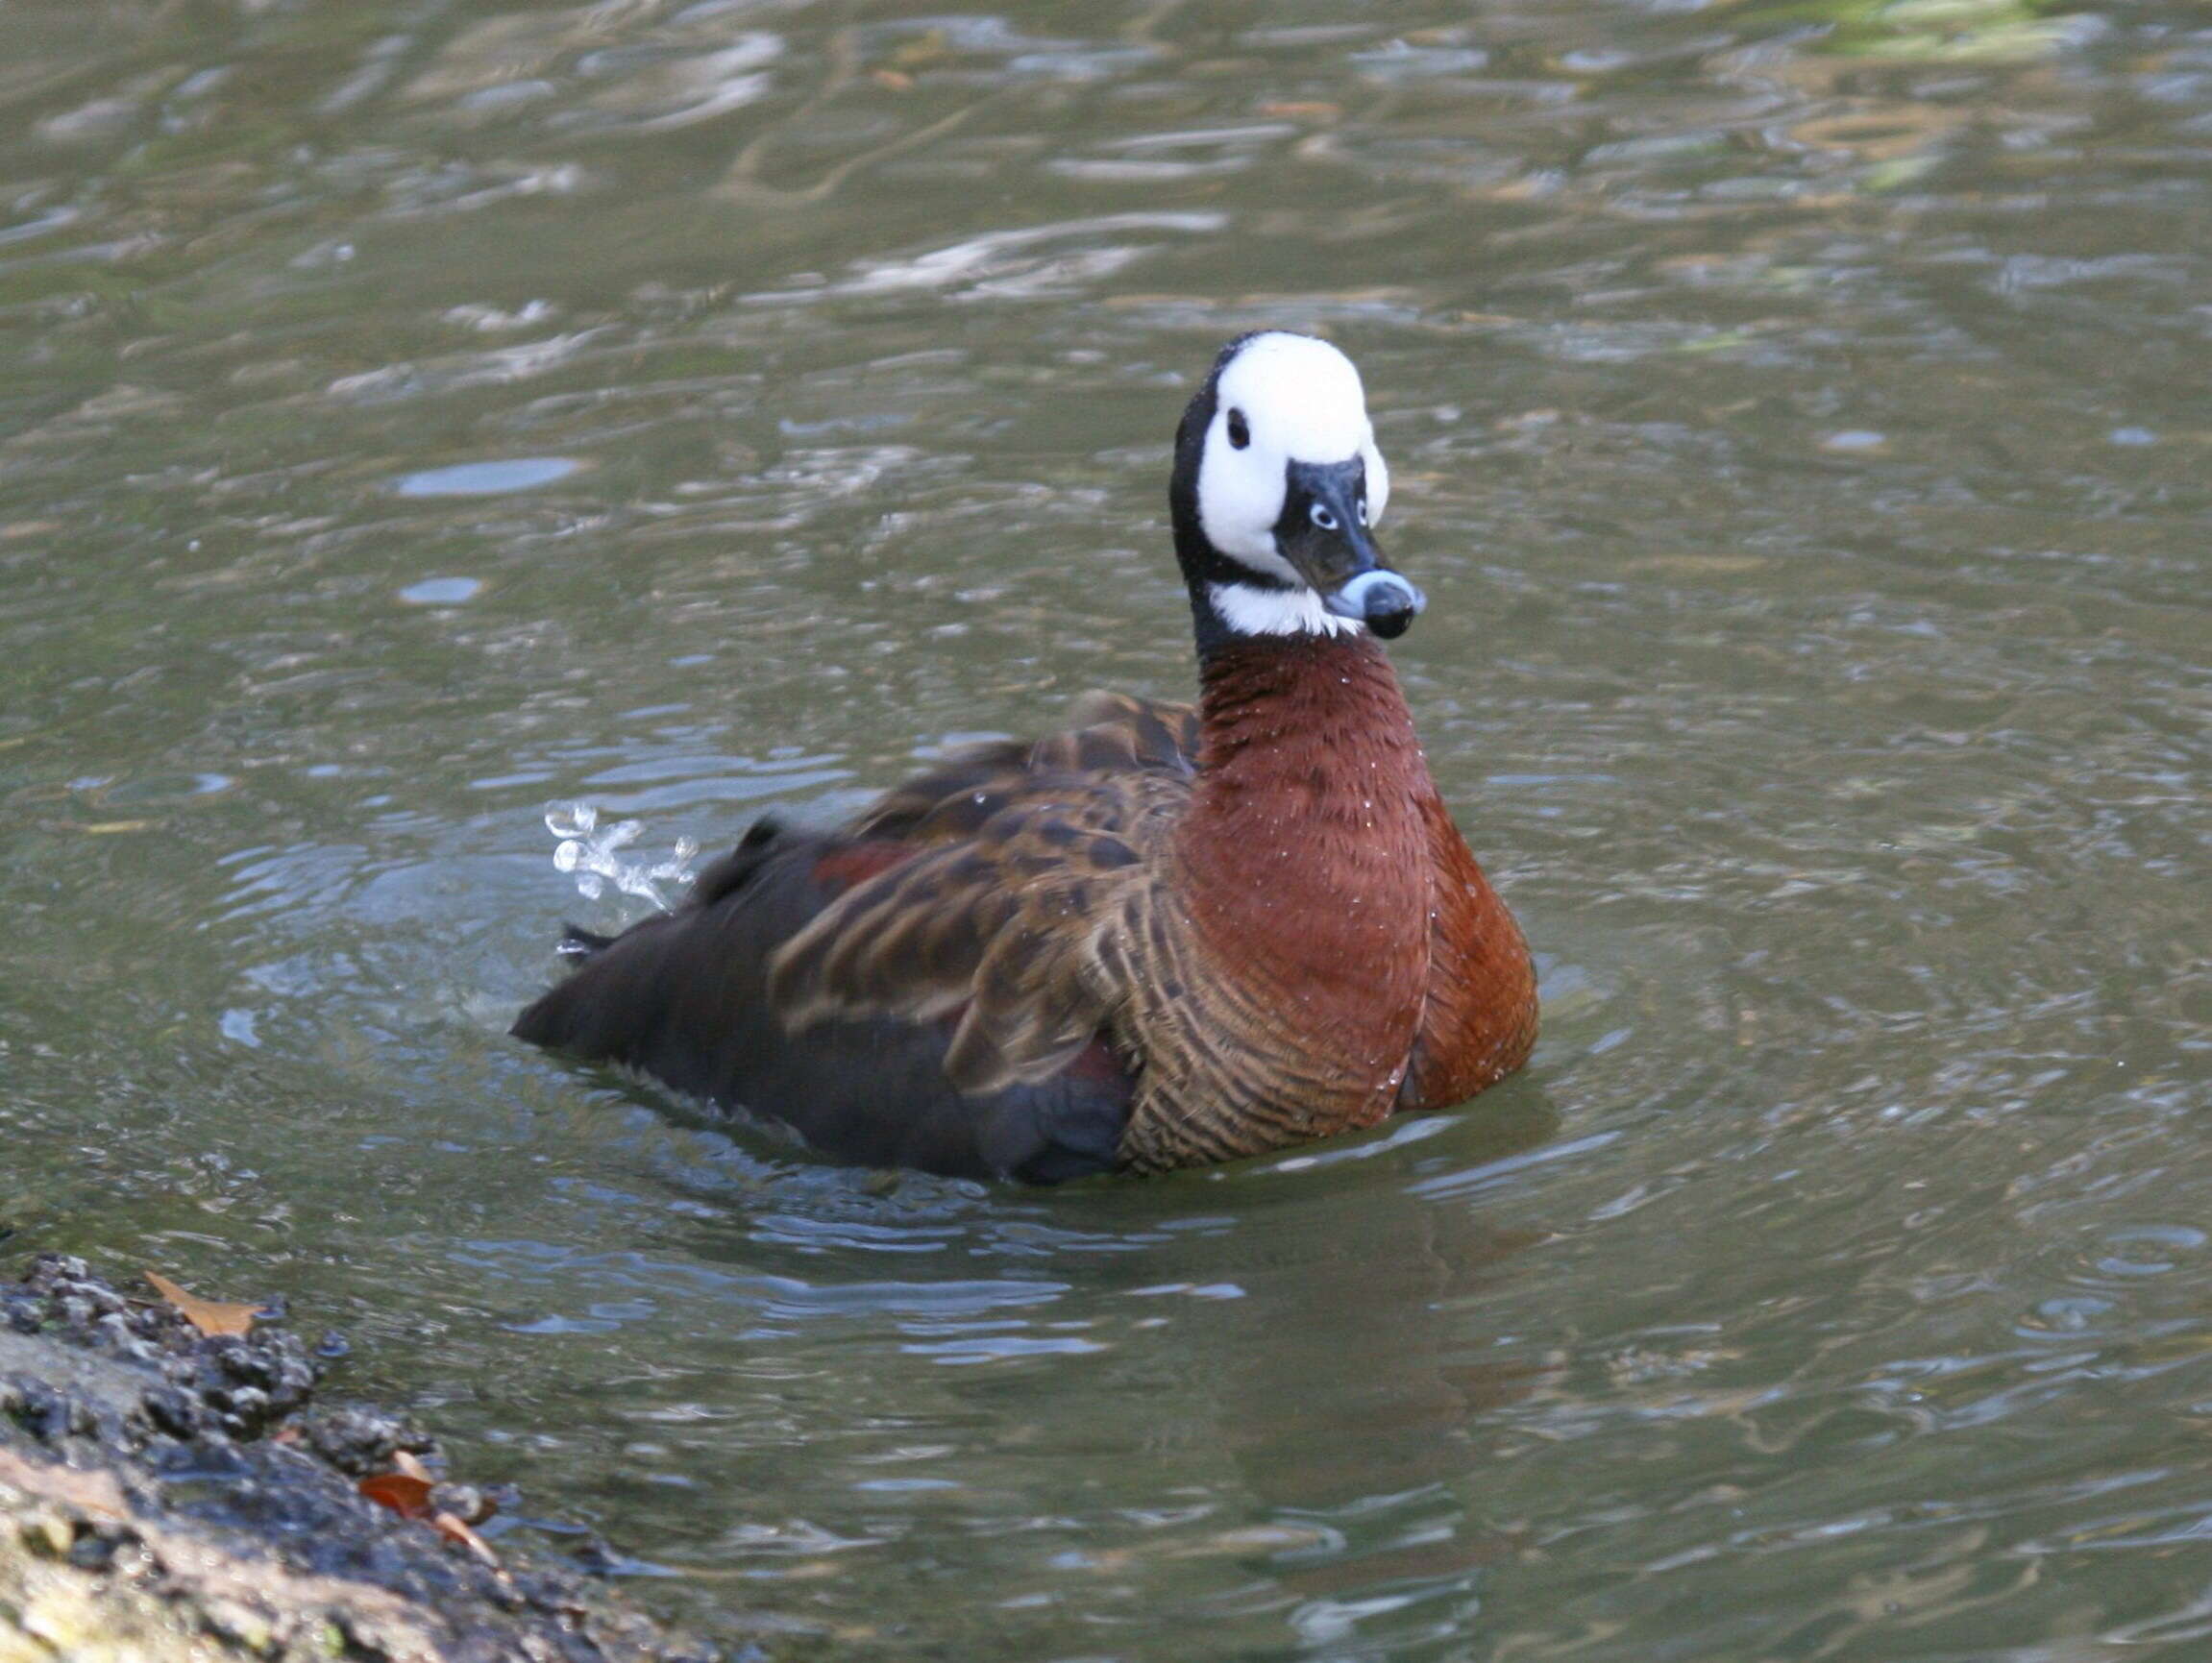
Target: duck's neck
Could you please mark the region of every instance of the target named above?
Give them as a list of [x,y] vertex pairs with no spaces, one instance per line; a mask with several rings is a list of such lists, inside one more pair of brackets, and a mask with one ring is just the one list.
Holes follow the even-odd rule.
[[1412,1037],[1428,973],[1431,867],[1422,803],[1435,793],[1401,690],[1380,646],[1364,632],[1339,636],[1228,636],[1207,644],[1201,662],[1201,747],[1192,804],[1177,832],[1189,913],[1209,948],[1238,981],[1266,985],[1275,1008],[1290,1011],[1311,1038],[1316,1060],[1359,1076],[1366,1091],[1392,1091]]

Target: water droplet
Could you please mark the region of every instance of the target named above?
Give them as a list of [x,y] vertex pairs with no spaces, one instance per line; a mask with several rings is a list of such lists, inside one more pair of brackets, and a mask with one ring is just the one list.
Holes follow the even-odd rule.
[[587,899],[598,899],[610,880],[619,893],[638,896],[666,911],[669,904],[661,887],[665,883],[687,885],[694,880],[688,865],[699,848],[694,839],[678,839],[669,858],[651,864],[623,860],[616,852],[643,834],[643,822],[629,819],[600,831],[596,809],[587,803],[555,801],[545,806],[543,822],[559,842],[553,858],[556,870],[575,876],[579,893]]

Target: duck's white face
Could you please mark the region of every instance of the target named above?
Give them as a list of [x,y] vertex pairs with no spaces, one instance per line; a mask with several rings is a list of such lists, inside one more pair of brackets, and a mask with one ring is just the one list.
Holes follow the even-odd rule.
[[1215,614],[1232,632],[1245,634],[1399,633],[1422,603],[1417,589],[1382,567],[1370,535],[1388,501],[1389,473],[1374,440],[1358,371],[1341,352],[1317,338],[1268,331],[1249,338],[1221,368],[1215,381],[1215,406],[1202,442],[1194,492],[1198,524],[1213,550],[1249,576],[1206,584]]
[[1301,587],[1306,582],[1284,556],[1276,534],[1287,498],[1290,463],[1340,464],[1357,458],[1364,463],[1364,526],[1379,525],[1389,492],[1388,469],[1376,446],[1357,368],[1338,348],[1313,337],[1270,331],[1251,337],[1218,377],[1216,413],[1208,431],[1196,487],[1200,523],[1215,548],[1265,575]]

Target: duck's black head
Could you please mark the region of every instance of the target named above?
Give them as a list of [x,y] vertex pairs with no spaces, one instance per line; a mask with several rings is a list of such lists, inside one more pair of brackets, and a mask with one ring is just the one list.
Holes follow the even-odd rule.
[[1223,349],[1179,425],[1169,496],[1177,551],[1192,597],[1201,654],[1236,636],[1371,632],[1387,639],[1402,634],[1425,602],[1417,587],[1387,566],[1371,535],[1387,502],[1389,475],[1374,441],[1357,369],[1338,348],[1315,338],[1279,330],[1242,335]]

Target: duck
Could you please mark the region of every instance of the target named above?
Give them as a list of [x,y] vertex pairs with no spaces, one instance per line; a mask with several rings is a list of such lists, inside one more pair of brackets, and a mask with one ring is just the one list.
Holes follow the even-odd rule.
[[681,905],[610,937],[570,928],[571,973],[521,1012],[513,1036],[578,1060],[625,1067],[722,1111],[779,1127],[817,1154],[848,1163],[1045,1185],[1101,1173],[1156,1174],[1266,1153],[1461,1103],[1522,1066],[1537,1035],[1536,979],[1526,939],[1442,802],[1383,643],[1403,635],[1426,601],[1375,541],[1390,487],[1357,368],[1339,348],[1315,336],[1266,330],[1223,346],[1179,421],[1167,492],[1173,545],[1189,597],[1197,662],[1196,703],[1087,693],[1054,732],[972,745],[947,755],[832,829],[801,829],[772,813],[703,871]]

